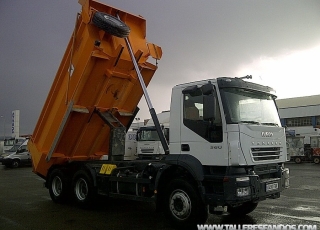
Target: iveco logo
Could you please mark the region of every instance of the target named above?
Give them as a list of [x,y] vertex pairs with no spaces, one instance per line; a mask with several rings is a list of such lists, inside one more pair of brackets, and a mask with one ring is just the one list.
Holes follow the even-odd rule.
[[261,136],[264,137],[272,137],[273,135],[273,133],[271,132],[261,132]]

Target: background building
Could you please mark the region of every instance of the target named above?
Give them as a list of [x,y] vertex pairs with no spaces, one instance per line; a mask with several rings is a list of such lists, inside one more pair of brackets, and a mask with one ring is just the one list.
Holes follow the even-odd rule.
[[[282,126],[287,126],[287,131],[292,133],[296,135],[306,136],[315,135],[320,135],[320,95],[316,95],[312,96],[298,97],[294,98],[280,99],[276,100],[279,111]],[[305,141],[308,142],[307,137]]]

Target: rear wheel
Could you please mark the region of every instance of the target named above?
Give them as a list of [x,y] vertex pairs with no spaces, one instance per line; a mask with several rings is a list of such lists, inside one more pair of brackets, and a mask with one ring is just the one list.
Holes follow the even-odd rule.
[[258,203],[251,202],[247,202],[238,206],[228,206],[228,212],[232,215],[245,215],[254,211],[258,204]]
[[92,179],[90,175],[85,171],[83,170],[79,170],[75,175],[73,179],[73,188],[74,196],[75,200],[79,205],[84,206],[90,205],[93,202],[96,195],[96,191],[93,185]]
[[315,164],[319,164],[320,160],[320,158],[318,157],[314,157],[313,161],[314,161]]
[[294,159],[295,163],[300,164],[302,161],[303,160],[299,157],[297,157]]
[[53,201],[57,203],[65,203],[68,199],[70,191],[67,181],[67,179],[62,170],[60,169],[54,169],[50,174],[48,183],[49,191],[50,196]]
[[164,200],[165,204],[165,214],[170,221],[175,227],[184,229],[195,228],[197,224],[201,224],[205,223],[208,217],[208,211],[207,206],[203,202],[194,186],[182,179],[174,179],[169,183],[165,192],[165,196]]

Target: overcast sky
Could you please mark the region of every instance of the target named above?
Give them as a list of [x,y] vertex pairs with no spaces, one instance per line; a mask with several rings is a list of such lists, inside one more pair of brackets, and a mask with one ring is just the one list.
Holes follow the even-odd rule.
[[[185,82],[227,76],[236,76],[253,75],[254,81],[271,86],[276,90],[279,98],[285,98],[320,94],[320,0],[204,0],[200,1],[190,0],[102,0],[100,1],[134,14],[141,15],[147,20],[147,40],[162,47],[163,56],[159,63],[159,68],[148,88],[152,103],[158,113],[169,109],[171,89],[174,85]],[[77,12],[82,9],[77,0],[0,0],[0,115],[5,116],[0,121],[0,127],[5,123],[6,135],[11,135],[11,110],[20,109],[20,134],[31,134],[34,128],[74,27]],[[141,99],[138,117],[142,120],[150,117],[144,98]]]

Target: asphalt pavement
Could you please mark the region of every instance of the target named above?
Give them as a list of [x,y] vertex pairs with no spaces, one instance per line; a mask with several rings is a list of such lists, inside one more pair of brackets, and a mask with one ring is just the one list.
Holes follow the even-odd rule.
[[[82,209],[72,204],[60,205],[52,202],[47,189],[43,187],[43,180],[32,172],[31,167],[25,167],[13,169],[8,169],[0,165],[0,230],[23,230],[27,229],[42,230],[46,229],[50,230],[61,229],[93,230],[102,229],[112,230],[139,229],[168,230],[172,228],[166,220],[162,213],[155,212],[155,205],[151,203],[146,203],[122,200],[110,199],[102,199],[100,203],[96,206],[89,209]],[[214,215],[210,215],[206,224],[266,224],[315,225],[320,229],[320,204],[319,200],[320,188],[320,166],[312,163],[303,163],[301,164],[289,163],[286,165],[290,170],[290,188],[284,191],[279,199],[269,199],[260,203],[255,211],[244,217],[233,217],[229,215],[218,216]]]

